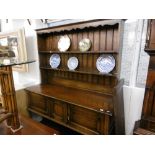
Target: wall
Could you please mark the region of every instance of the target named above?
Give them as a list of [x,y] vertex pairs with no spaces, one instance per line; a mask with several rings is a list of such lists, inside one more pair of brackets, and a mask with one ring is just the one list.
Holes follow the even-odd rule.
[[[121,74],[121,78],[125,78],[124,93],[125,118],[126,134],[132,134],[135,121],[140,119],[143,102],[146,79],[149,59],[149,57],[144,51],[145,40],[146,34],[147,24],[147,20],[140,20],[137,19],[133,20],[125,20],[123,39],[122,55]],[[44,24],[39,20],[33,20],[31,27],[26,20],[20,19],[18,20],[11,20],[7,23],[3,19],[1,26],[2,31],[12,30],[23,27],[25,28],[26,39],[26,43],[28,55],[28,57],[33,58],[38,58],[37,51],[37,45],[36,34],[34,30],[36,28],[48,26]],[[38,62],[29,65],[29,73],[20,73],[14,72],[14,77],[16,90],[24,88],[28,86],[36,84],[40,82],[39,70],[39,66]],[[49,26],[58,25],[76,22],[82,20],[64,20],[55,22],[49,24]],[[20,104],[20,109],[22,109]],[[25,106],[24,107],[26,110]]]
[[147,20],[141,20],[143,19],[139,20],[127,20],[125,23],[123,40],[122,55],[121,74],[121,78],[125,78],[124,93],[125,114],[125,120],[126,134],[132,134],[135,121],[139,120],[141,116],[144,94],[148,68],[149,61],[149,57],[144,51],[145,42],[147,29]]

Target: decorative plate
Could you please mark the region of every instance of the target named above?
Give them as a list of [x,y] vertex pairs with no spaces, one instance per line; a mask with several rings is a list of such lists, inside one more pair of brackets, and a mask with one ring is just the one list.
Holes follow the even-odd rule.
[[58,47],[59,51],[64,52],[68,50],[70,46],[71,42],[69,37],[66,35],[62,36],[61,36],[58,42]]
[[70,57],[68,60],[67,65],[70,71],[71,70],[75,70],[78,66],[78,59],[75,57]]
[[103,55],[105,54],[102,55],[98,58],[96,62],[96,66],[99,71],[99,72],[104,73],[108,73],[112,71],[114,69],[115,65],[115,61],[114,57],[109,55]]
[[86,38],[84,39],[82,39],[79,43],[79,50],[83,52],[88,51],[89,50],[91,46],[91,42],[90,39]]
[[60,60],[61,62],[60,56],[57,54],[52,54],[52,56],[50,58],[49,62],[51,67],[55,69],[56,68],[60,65]]

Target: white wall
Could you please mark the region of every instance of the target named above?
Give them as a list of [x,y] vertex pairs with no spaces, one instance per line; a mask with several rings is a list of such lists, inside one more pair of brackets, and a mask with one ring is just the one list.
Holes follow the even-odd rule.
[[[146,82],[148,67],[149,61],[149,57],[144,51],[147,27],[147,20],[141,20],[127,20],[125,23],[123,40],[122,55],[121,74],[121,78],[125,78],[124,92],[124,96],[125,116],[125,122],[126,134],[132,134],[133,132],[134,125],[135,121],[139,120],[141,116],[144,94],[145,89],[144,89]],[[142,87],[137,87],[140,86]]]
[[123,91],[124,89],[124,101],[125,107],[124,105],[125,115],[125,124],[126,134],[131,134],[133,133],[133,129],[134,127],[135,121],[139,120],[141,116],[142,107],[144,95],[144,88],[141,88],[129,86],[124,86]]
[[[147,20],[138,20],[127,20],[125,23],[123,38],[122,56],[121,73],[121,78],[125,79],[124,92],[124,96],[125,118],[125,122],[126,134],[132,134],[135,121],[140,119],[143,102],[144,94],[144,88],[146,81],[147,72],[149,57],[144,51],[145,37],[146,36]],[[7,23],[2,19],[2,31],[8,31],[23,27],[25,28],[26,39],[26,43],[28,55],[29,58],[38,58],[37,50],[36,35],[34,28],[46,26],[38,20],[33,20],[31,27],[27,21],[22,19],[16,20],[11,20]],[[40,82],[39,69],[38,62],[29,65],[29,73],[20,73],[14,72],[15,87],[18,89],[24,88],[28,86],[36,84]],[[58,23],[52,23],[56,25],[62,24],[62,22]],[[138,87],[140,83],[141,87]],[[66,23],[71,22],[70,20]],[[72,21],[77,21],[76,19]]]

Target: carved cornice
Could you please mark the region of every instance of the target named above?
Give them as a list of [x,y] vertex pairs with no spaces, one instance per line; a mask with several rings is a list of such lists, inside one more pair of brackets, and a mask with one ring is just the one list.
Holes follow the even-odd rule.
[[99,20],[95,20],[85,21],[75,23],[67,24],[66,24],[62,26],[63,25],[50,27],[48,28],[38,29],[36,30],[38,34],[50,33],[54,32],[58,32],[67,31],[81,29],[81,30],[85,28],[98,27],[98,26],[113,25],[118,24],[123,20],[118,19],[120,20],[109,20],[97,19]]

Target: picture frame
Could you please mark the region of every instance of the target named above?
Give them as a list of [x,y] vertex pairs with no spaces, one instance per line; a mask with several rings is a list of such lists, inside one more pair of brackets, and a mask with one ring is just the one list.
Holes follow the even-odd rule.
[[[0,35],[0,46],[4,46],[9,47],[9,50],[10,48],[12,53],[13,51],[13,58],[18,61],[26,61],[27,59],[26,41],[25,36],[25,32],[24,28],[20,29],[19,29],[15,31],[7,32],[1,32]],[[19,65],[13,66],[13,71],[22,72],[28,72],[28,64],[22,64],[24,65]]]

